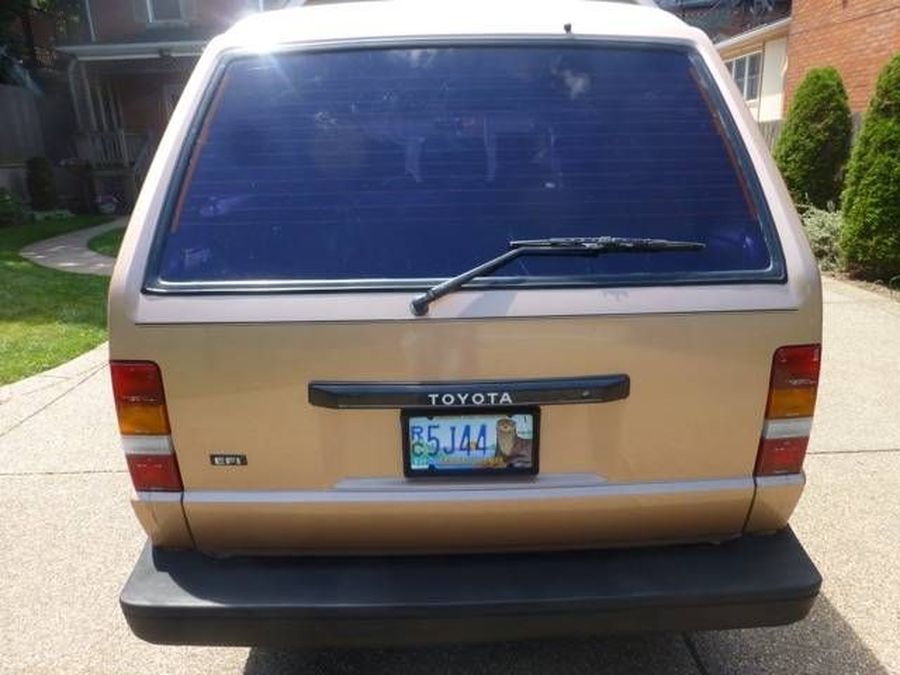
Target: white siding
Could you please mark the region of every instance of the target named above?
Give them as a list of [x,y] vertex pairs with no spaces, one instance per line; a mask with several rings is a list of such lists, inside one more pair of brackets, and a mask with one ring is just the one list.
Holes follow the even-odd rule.
[[738,74],[734,77],[745,96],[752,93],[747,81],[749,66],[747,61],[751,54],[760,54],[762,58],[759,88],[751,90],[758,93],[758,97],[746,102],[754,118],[761,122],[780,120],[782,115],[784,81],[787,63],[787,36],[765,40],[748,41],[739,47],[725,51],[723,58],[730,71],[736,70]]
[[762,79],[758,113],[757,117],[759,121],[777,120],[782,118],[783,93],[784,89],[784,78],[786,66],[787,44],[787,38],[779,38],[766,43],[764,47]]

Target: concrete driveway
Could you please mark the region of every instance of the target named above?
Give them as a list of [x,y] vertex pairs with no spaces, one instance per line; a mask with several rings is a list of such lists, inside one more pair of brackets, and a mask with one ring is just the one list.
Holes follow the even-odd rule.
[[340,651],[299,651],[156,647],[132,637],[119,612],[117,597],[144,539],[128,507],[130,486],[115,431],[104,346],[50,372],[0,390],[0,672],[133,673],[141,672],[350,673],[520,672],[589,673],[612,672],[711,673],[900,673],[900,303],[846,284],[826,281],[824,369],[811,455],[806,462],[809,485],[792,523],[825,577],[824,591],[809,619],[791,627],[770,629],[458,647]]

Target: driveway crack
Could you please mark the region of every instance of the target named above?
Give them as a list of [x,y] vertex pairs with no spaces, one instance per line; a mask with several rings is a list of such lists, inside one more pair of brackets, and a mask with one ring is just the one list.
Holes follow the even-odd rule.
[[55,403],[60,400],[89,379],[98,372],[108,365],[104,362],[88,370],[86,374],[81,377],[70,387],[18,421],[5,430],[0,433],[0,438],[5,436],[48,408]]
[[682,633],[682,638],[699,672],[703,675],[710,675],[709,671],[703,662],[692,636],[687,633]]
[[900,452],[900,448],[883,448],[881,449],[870,449],[848,450],[832,450],[814,451],[807,454],[812,456],[827,455],[852,455],[875,454],[895,453]]
[[0,477],[31,476],[59,476],[66,475],[121,474],[127,473],[126,469],[88,469],[86,470],[72,470],[50,471],[34,471],[12,472],[0,472]]

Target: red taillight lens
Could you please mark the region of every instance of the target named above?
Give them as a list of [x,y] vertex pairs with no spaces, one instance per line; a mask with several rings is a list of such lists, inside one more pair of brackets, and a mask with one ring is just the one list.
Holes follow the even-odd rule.
[[134,486],[137,491],[182,491],[182,484],[176,459],[173,454],[127,454],[126,458],[129,471]]
[[797,473],[801,471],[806,452],[816,400],[820,366],[821,346],[817,345],[790,346],[779,348],[774,355],[771,370],[769,391],[766,410],[766,420],[759,446],[755,470],[755,476],[766,476]]
[[110,365],[115,402],[120,432],[129,435],[149,434],[154,435],[166,434],[170,431],[160,370],[155,363],[138,361],[112,361]]
[[795,437],[797,438],[761,439],[755,471],[756,476],[766,476],[797,473],[801,472],[809,437]]

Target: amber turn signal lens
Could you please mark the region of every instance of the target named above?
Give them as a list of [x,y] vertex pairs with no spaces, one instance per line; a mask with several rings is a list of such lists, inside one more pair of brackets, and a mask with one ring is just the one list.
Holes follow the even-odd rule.
[[117,401],[116,407],[120,433],[124,435],[164,435],[170,433],[166,409],[161,405],[146,405],[124,404]]
[[802,417],[811,417],[814,411],[817,393],[816,387],[785,389],[770,389],[766,418],[771,419],[778,419]]
[[170,432],[161,374],[158,366],[151,362],[129,361],[112,361],[110,365],[113,389],[120,433],[127,435],[164,435]]

